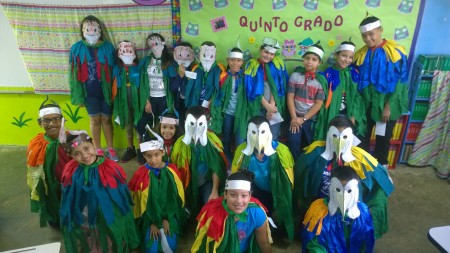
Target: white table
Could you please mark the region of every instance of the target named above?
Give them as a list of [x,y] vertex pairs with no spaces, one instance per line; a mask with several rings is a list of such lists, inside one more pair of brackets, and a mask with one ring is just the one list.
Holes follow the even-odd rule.
[[61,243],[59,242],[54,242],[56,243],[52,243],[40,245],[29,247],[18,249],[7,251],[0,252],[1,253],[59,253],[60,251]]
[[430,229],[428,233],[428,238],[433,244],[435,246],[442,252],[450,252],[450,226],[443,226],[439,227],[435,227]]

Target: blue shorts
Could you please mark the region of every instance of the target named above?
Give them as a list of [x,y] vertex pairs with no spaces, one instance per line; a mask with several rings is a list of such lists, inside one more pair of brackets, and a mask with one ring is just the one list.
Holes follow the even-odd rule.
[[110,116],[112,115],[112,106],[108,105],[105,100],[104,98],[92,97],[86,97],[86,106],[89,116],[95,116],[99,115]]

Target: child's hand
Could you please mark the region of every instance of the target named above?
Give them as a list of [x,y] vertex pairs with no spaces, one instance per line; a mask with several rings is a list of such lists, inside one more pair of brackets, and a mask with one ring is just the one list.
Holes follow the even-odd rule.
[[278,112],[278,110],[275,104],[268,103],[270,104],[267,104],[266,108],[265,108],[267,112],[273,114],[277,112]]
[[170,236],[170,229],[169,222],[165,219],[164,218],[162,224],[165,234],[169,236]]
[[147,100],[145,107],[145,112],[149,114],[153,113],[152,112],[152,107],[150,102],[148,101]]
[[296,119],[292,119],[294,120],[291,120],[289,131],[290,129],[291,133],[295,134],[301,131],[300,130],[301,125],[299,125],[296,121]]
[[178,72],[179,75],[181,75],[179,76],[183,78],[185,76],[185,72],[186,70],[184,66],[183,65],[179,65]]
[[159,231],[156,225],[152,224],[150,227],[150,239],[157,240],[159,240]]
[[382,121],[384,122],[388,122],[390,118],[390,107],[389,103],[386,102],[383,110],[382,117]]

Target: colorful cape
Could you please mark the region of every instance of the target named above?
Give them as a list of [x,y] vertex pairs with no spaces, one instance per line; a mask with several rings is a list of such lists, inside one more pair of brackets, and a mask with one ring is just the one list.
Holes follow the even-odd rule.
[[223,81],[224,76],[226,73],[226,67],[219,63],[215,62],[212,66],[209,72],[205,72],[201,64],[197,64],[193,66],[192,71],[197,74],[196,79],[189,79],[186,86],[185,97],[185,104],[186,108],[191,108],[189,107],[200,105],[199,103],[201,94],[200,94],[203,87],[205,87],[205,91],[204,100],[210,100],[210,107],[216,106],[221,107],[221,100],[223,95],[220,88],[221,80]]
[[380,48],[371,49],[365,46],[355,53],[354,62],[359,67],[360,78],[358,84],[358,88],[362,94],[367,108],[370,104],[371,116],[374,121],[380,121],[385,102],[389,100],[390,109],[391,113],[390,120],[397,120],[403,113],[407,112],[408,94],[407,86],[408,74],[408,70],[406,53],[403,47],[397,45],[395,41],[391,40],[385,40]]
[[[287,146],[281,143],[277,143],[276,151],[273,155],[269,156],[270,162],[269,160],[270,168],[269,166],[271,182],[270,180],[274,206],[273,209],[277,214],[277,218],[276,222],[285,227],[288,234],[289,239],[292,240],[294,235],[294,227],[292,209],[292,189],[294,185],[294,173],[293,169],[294,163],[293,158]],[[251,157],[244,154],[242,150],[246,148],[247,143],[243,143],[237,147],[232,164],[232,173],[233,173],[241,169],[248,168],[250,163]]]
[[[394,186],[389,178],[387,170],[374,158],[369,153],[358,147],[352,147],[352,154],[356,159],[350,162],[345,162],[345,165],[352,167],[356,172],[360,178],[360,200],[369,206],[373,217],[373,221],[375,229],[375,235],[378,240],[388,229],[387,210],[387,197],[392,193]],[[297,161],[294,168],[295,173],[294,202],[301,211],[305,212],[317,197],[319,192],[319,188],[323,177],[323,171],[328,162],[321,155],[325,149],[325,141],[316,141],[306,148],[306,150]]]
[[[222,197],[209,201],[202,209],[197,217],[198,223],[196,231],[196,238],[190,252],[210,252],[217,253],[240,252],[239,238],[238,237],[236,226],[234,219],[230,218],[228,213],[222,205],[223,197]],[[260,252],[254,233],[250,239],[248,253]],[[266,212],[267,212],[266,208],[256,199],[252,197],[247,208],[261,208]],[[269,240],[271,242],[270,230],[268,226],[267,229]]]
[[114,64],[114,54],[115,50],[113,45],[107,41],[103,41],[95,45],[90,45],[83,40],[81,40],[72,45],[70,52],[70,57],[69,61],[70,65],[70,71],[69,80],[72,104],[77,105],[85,105],[86,89],[85,82],[89,79],[88,70],[88,62],[91,61],[91,56],[89,52],[89,48],[94,48],[96,67],[98,76],[96,77],[100,80],[105,100],[110,105],[112,100],[111,75],[111,69]]
[[314,139],[317,140],[325,140],[329,127],[329,121],[340,114],[342,99],[342,94],[345,93],[347,116],[355,119],[356,129],[356,134],[363,136],[365,135],[367,122],[366,117],[364,102],[360,93],[359,93],[357,84],[359,77],[359,75],[356,69],[350,66],[342,70],[334,67],[329,67],[324,73],[320,73],[325,77],[328,84],[325,88],[324,91],[326,97],[325,102],[318,114]]
[[[129,66],[119,65],[115,65],[113,69],[113,94],[116,94],[114,102],[114,109],[113,113],[115,117],[119,117],[120,121],[120,125],[123,129],[128,123],[129,125],[130,117],[133,119],[133,124],[136,125],[141,117],[144,110],[147,98],[142,99],[139,95],[140,94],[139,75],[139,71],[138,66],[134,65]],[[131,94],[131,101],[128,101],[128,86]],[[133,114],[129,115],[130,110],[132,110]]]
[[[201,162],[206,162],[208,170],[207,177],[210,180],[214,172],[220,179],[219,193],[223,191],[223,189],[226,177],[226,158],[223,149],[222,141],[213,133],[208,131],[207,135],[208,139],[207,145],[204,147],[199,144],[195,145],[192,143],[188,146],[182,141],[184,136],[184,135],[178,138],[174,145],[171,156],[171,161],[178,167],[181,174],[181,179],[185,188],[186,198],[188,205],[192,210],[193,214],[196,215],[198,211],[198,177],[197,164]],[[199,156],[195,155],[200,152]]]
[[[156,58],[151,53],[150,55],[142,59],[139,64],[140,74],[140,88],[141,86],[139,99],[144,103],[145,108],[145,101],[150,99],[150,92],[149,79],[148,75],[147,70],[152,58]],[[164,87],[166,95],[167,108],[171,108],[174,104],[174,96],[170,89],[170,79],[176,77],[177,73],[176,63],[173,61],[166,67],[162,67]],[[155,117],[159,117],[161,115],[155,115]]]
[[248,101],[247,117],[244,122],[247,122],[252,116],[259,115],[262,107],[261,101],[264,94],[264,72],[266,73],[266,77],[275,100],[275,103],[281,115],[284,116],[284,111],[286,107],[285,103],[286,87],[288,80],[288,76],[285,62],[280,58],[276,56],[272,61],[264,65],[266,69],[263,69],[263,65],[257,60],[253,59],[248,62],[245,69],[244,76],[245,93]]
[[40,213],[40,227],[46,227],[48,222],[59,224],[60,196],[61,192],[60,187],[61,176],[65,164],[70,161],[70,159],[62,148],[58,139],[54,140],[48,137],[43,133],[41,133],[31,140],[26,152],[27,158],[27,184],[31,191],[30,197],[31,211]]
[[[88,234],[91,234],[91,239],[99,240],[102,252],[108,252],[108,240],[112,242],[113,252],[126,252],[126,249],[131,249],[136,248],[139,244],[139,237],[134,222],[133,214],[131,209],[132,201],[126,182],[126,176],[124,171],[118,164],[111,160],[98,157],[98,161],[89,166],[80,165],[74,160],[68,163],[65,168],[62,180],[61,222],[61,228],[63,233],[65,246],[67,252],[78,252],[82,250],[87,253],[90,250],[88,244]],[[92,235],[96,234],[95,239]],[[87,210],[87,218],[85,213]]]
[[139,167],[128,184],[134,204],[133,209],[134,215],[138,228],[141,233],[141,243],[144,249],[151,249],[153,240],[148,240],[149,245],[145,245],[147,232],[151,224],[157,225],[158,229],[163,228],[162,222],[165,218],[169,223],[171,233],[179,234],[181,230],[180,226],[184,217],[184,204],[185,198],[183,185],[180,178],[181,175],[175,165],[170,164],[160,170],[158,176],[150,169],[145,166]]
[[303,252],[333,252],[347,252],[351,253],[368,252],[373,252],[375,238],[371,215],[366,204],[359,202],[357,204],[360,211],[360,216],[355,219],[345,218],[345,222],[340,211],[337,212],[332,216],[328,214],[328,207],[325,199],[319,199],[312,203],[307,213],[303,222],[304,227],[302,233],[302,242]]

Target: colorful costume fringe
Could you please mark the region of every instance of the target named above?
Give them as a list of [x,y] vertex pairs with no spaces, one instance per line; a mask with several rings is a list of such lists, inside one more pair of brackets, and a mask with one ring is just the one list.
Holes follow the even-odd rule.
[[[237,232],[235,218],[229,214],[224,207],[224,198],[220,197],[209,201],[202,209],[197,217],[198,223],[196,231],[196,238],[191,250],[191,252],[204,252],[217,253],[240,252],[240,244]],[[253,253],[260,252],[257,242],[253,233],[250,239],[248,253]],[[251,198],[247,209],[252,208],[260,208],[267,212],[264,206],[256,198]],[[271,242],[270,229],[267,227],[269,242]]]
[[[372,214],[376,239],[380,238],[388,230],[387,209],[387,198],[392,192],[394,187],[389,178],[387,170],[374,158],[368,153],[359,147],[352,146],[352,154],[356,159],[350,162],[346,162],[343,164],[353,168],[360,178],[360,200],[367,204]],[[318,196],[320,186],[323,176],[324,169],[329,161],[328,161],[321,156],[325,149],[325,141],[317,141],[312,143],[300,157],[295,164],[295,182],[299,182],[295,184],[294,193],[294,202],[304,213]],[[332,161],[333,167],[337,166],[336,161]]]
[[367,119],[366,119],[364,102],[361,95],[358,90],[358,86],[359,74],[356,69],[350,66],[344,69],[339,69],[335,67],[330,67],[322,73],[325,77],[328,84],[324,91],[326,97],[325,102],[318,115],[314,140],[325,140],[329,127],[329,121],[340,114],[343,93],[345,93],[347,117],[355,119],[355,133],[364,137],[366,130]]
[[[91,165],[87,166],[79,164],[74,160],[67,164],[63,175],[62,182],[61,221],[61,228],[63,233],[65,246],[67,252],[88,252],[92,250],[89,245],[93,240],[95,245],[99,242],[102,251],[107,253],[110,249],[114,252],[126,252],[139,246],[139,237],[135,226],[133,214],[131,208],[132,203],[130,193],[127,187],[125,173],[121,167],[113,161],[102,157],[98,157],[98,161]],[[112,242],[112,247],[110,248],[108,241]],[[87,217],[84,215],[87,210]]]
[[355,219],[347,217],[343,218],[340,211],[336,212],[333,216],[329,215],[328,210],[328,204],[326,199],[317,199],[311,206],[306,214],[303,224],[305,226],[302,232],[302,242],[303,252],[319,252],[323,253],[332,252],[346,252],[350,253],[369,252],[373,252],[375,238],[371,215],[366,204],[358,201],[357,205],[361,215]]
[[[277,144],[276,153],[268,157],[270,166],[266,169],[270,171],[270,182],[274,205],[273,209],[277,217],[276,222],[280,225],[285,226],[289,239],[292,240],[294,235],[294,226],[292,210],[292,191],[294,184],[294,173],[293,169],[294,163],[293,158],[287,146],[281,143],[275,142]],[[243,143],[237,147],[232,164],[232,173],[242,169],[248,168],[251,158],[251,154],[249,157],[242,152],[246,147],[247,143]]]
[[[134,203],[133,211],[137,226],[141,233],[141,239],[142,249],[148,250],[151,248],[154,241],[146,236],[151,225],[154,224],[159,229],[163,228],[162,223],[164,218],[168,221],[170,226],[170,233],[177,235],[180,233],[184,218],[184,204],[185,198],[183,185],[180,178],[181,175],[175,165],[170,164],[161,169],[155,169],[147,165],[139,167],[128,184]],[[158,243],[158,250],[162,252],[161,243]]]
[[61,193],[61,178],[64,166],[70,159],[62,148],[58,139],[54,140],[48,137],[43,133],[41,133],[31,140],[26,152],[27,158],[27,165],[28,169],[27,174],[27,183],[31,191],[30,199],[31,211],[40,213],[40,226],[43,227],[47,226],[48,221],[56,225],[59,224],[59,216]]
[[94,51],[94,59],[96,63],[96,67],[98,76],[97,77],[100,81],[102,87],[103,95],[107,104],[111,104],[113,98],[112,91],[111,69],[114,64],[114,52],[115,50],[112,44],[106,41],[103,41],[95,45],[90,45],[83,40],[81,40],[72,45],[70,52],[70,73],[69,80],[72,104],[77,105],[86,105],[85,99],[87,95],[85,83],[89,79],[88,64],[92,59],[89,50],[92,47]]

